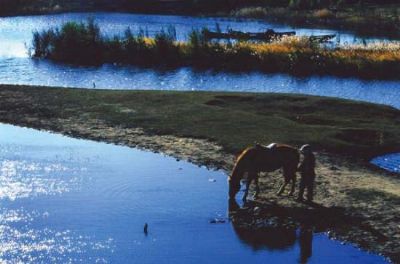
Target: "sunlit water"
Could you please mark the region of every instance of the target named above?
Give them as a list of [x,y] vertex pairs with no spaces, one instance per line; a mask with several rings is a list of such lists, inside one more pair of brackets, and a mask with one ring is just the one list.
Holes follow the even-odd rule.
[[[312,241],[299,243],[299,231],[270,230],[261,240],[254,241],[255,235],[236,233],[227,219],[227,190],[226,175],[220,171],[213,171],[157,154],[124,147],[68,138],[58,135],[6,125],[0,125],[0,262],[71,263],[251,263],[293,263],[299,261],[302,249],[312,247],[312,254],[308,263],[386,263],[382,257],[363,252],[349,245],[343,245],[337,241],[330,240],[323,234],[314,234]],[[211,224],[210,219],[225,219],[227,223]],[[147,236],[143,232],[144,223],[149,223],[149,232]]]
[[[52,63],[47,61],[37,61],[29,59],[26,48],[30,45],[33,31],[45,29],[59,25],[67,21],[83,21],[92,16],[106,35],[122,34],[128,26],[135,32],[142,28],[151,35],[170,25],[176,26],[178,40],[185,39],[191,29],[198,29],[205,26],[213,28],[217,22],[223,30],[229,27],[236,30],[249,31],[262,31],[268,28],[273,28],[279,31],[293,30],[293,28],[277,24],[273,24],[257,21],[239,21],[231,19],[217,18],[200,18],[177,16],[143,15],[112,13],[85,13],[69,14],[0,18],[0,83],[7,84],[25,84],[93,88],[95,82],[96,88],[117,89],[155,89],[178,90],[211,90],[263,92],[277,92],[300,93],[331,96],[368,101],[390,105],[400,108],[400,102],[397,98],[399,94],[400,86],[399,81],[366,81],[351,78],[317,77],[298,78],[282,74],[265,74],[256,72],[237,74],[220,72],[198,71],[188,68],[166,71],[126,66],[108,65],[100,67],[75,67]],[[361,43],[362,39],[348,32],[329,30],[305,29],[295,29],[299,35],[309,35],[337,33],[341,42],[354,43]],[[375,38],[367,38],[366,42],[378,40]]]
[[243,73],[234,73],[203,71],[195,71],[190,68],[181,68],[174,70],[165,70],[145,69],[132,66],[106,65],[99,67],[79,67],[57,64],[43,60],[34,60],[30,59],[27,52],[31,41],[33,31],[58,26],[67,21],[84,21],[89,17],[93,17],[106,35],[122,34],[128,26],[136,33],[141,28],[151,36],[162,29],[171,25],[175,26],[178,40],[184,40],[192,29],[199,29],[205,26],[213,29],[217,22],[223,31],[228,27],[235,30],[250,31],[262,31],[268,28],[273,28],[278,31],[296,30],[299,35],[338,34],[336,41],[343,43],[357,43],[387,40],[376,38],[362,38],[346,31],[293,28],[278,24],[271,24],[266,22],[245,20],[241,21],[224,18],[201,18],[178,16],[144,15],[113,13],[68,13],[55,15],[16,17],[0,18],[0,84],[19,84],[72,87],[116,89],[144,89],[177,90],[236,91],[259,92],[275,92],[298,93],[329,96],[366,101],[394,106],[400,109],[400,81],[390,81],[361,80],[356,78],[318,77],[318,76],[299,78],[284,74],[266,74],[257,72]]

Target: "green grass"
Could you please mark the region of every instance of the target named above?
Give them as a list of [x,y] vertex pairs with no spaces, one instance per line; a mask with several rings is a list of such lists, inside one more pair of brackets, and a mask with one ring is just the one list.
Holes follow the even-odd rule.
[[25,87],[0,85],[0,121],[19,124],[28,118],[36,118],[50,121],[56,125],[59,119],[88,120],[101,120],[113,126],[130,127],[139,127],[150,133],[209,139],[223,146],[229,153],[236,153],[245,147],[256,142],[264,143],[277,142],[292,144],[298,146],[307,143],[314,145],[316,149],[336,153],[353,155],[354,158],[366,158],[389,151],[400,151],[400,111],[390,107],[366,103],[322,97],[300,95],[237,93],[145,91],[122,91]]

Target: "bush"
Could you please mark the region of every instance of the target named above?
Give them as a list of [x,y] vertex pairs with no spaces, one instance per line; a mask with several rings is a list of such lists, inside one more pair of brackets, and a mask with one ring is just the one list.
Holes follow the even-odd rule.
[[37,57],[48,58],[73,63],[87,63],[91,64],[101,62],[103,58],[104,43],[99,28],[91,18],[85,23],[68,22],[63,25],[60,30],[56,29],[51,29],[41,32],[34,32],[33,37],[32,48],[34,52],[32,56]]
[[268,14],[268,12],[266,8],[262,7],[246,7],[235,11],[233,14],[235,16],[241,17],[258,18],[266,18]]
[[330,19],[335,17],[335,16],[333,12],[326,8],[322,9],[321,9],[314,12],[313,15],[314,17],[320,19],[325,20]]

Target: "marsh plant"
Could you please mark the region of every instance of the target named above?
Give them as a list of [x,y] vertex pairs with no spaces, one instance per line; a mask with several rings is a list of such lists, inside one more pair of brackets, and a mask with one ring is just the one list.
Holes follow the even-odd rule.
[[326,74],[356,76],[379,78],[400,78],[400,42],[382,43],[328,47],[314,41],[307,37],[285,37],[268,42],[237,41],[231,42],[210,41],[204,36],[207,29],[199,30],[194,30],[190,33],[186,42],[177,41],[175,28],[171,27],[162,30],[153,37],[147,37],[143,30],[135,33],[128,28],[123,35],[110,37],[102,35],[98,26],[93,20],[89,20],[85,23],[69,22],[56,29],[33,33],[32,50],[32,57],[46,58],[68,63],[87,64],[118,63],[152,66],[167,66],[171,67],[188,66],[204,68],[239,71],[258,70],[268,72],[285,72],[302,75],[309,74]]

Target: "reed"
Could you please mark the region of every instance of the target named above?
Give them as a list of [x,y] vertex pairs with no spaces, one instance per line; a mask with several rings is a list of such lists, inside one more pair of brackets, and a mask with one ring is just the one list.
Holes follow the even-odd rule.
[[46,58],[67,63],[86,64],[119,63],[152,66],[164,66],[173,67],[188,66],[221,70],[243,71],[256,70],[267,72],[282,72],[300,75],[318,74],[354,76],[369,78],[400,78],[400,42],[366,44],[362,45],[349,45],[330,48],[312,41],[306,37],[286,37],[267,43],[244,41],[233,42],[207,41],[202,31],[191,31],[187,42],[180,42],[176,40],[176,33],[173,27],[161,31],[152,38],[146,37],[143,31],[135,34],[128,28],[123,36],[106,37],[101,34],[99,28],[92,20],[85,23],[66,23],[59,29],[52,29],[42,32],[34,32],[32,46],[32,57]]

